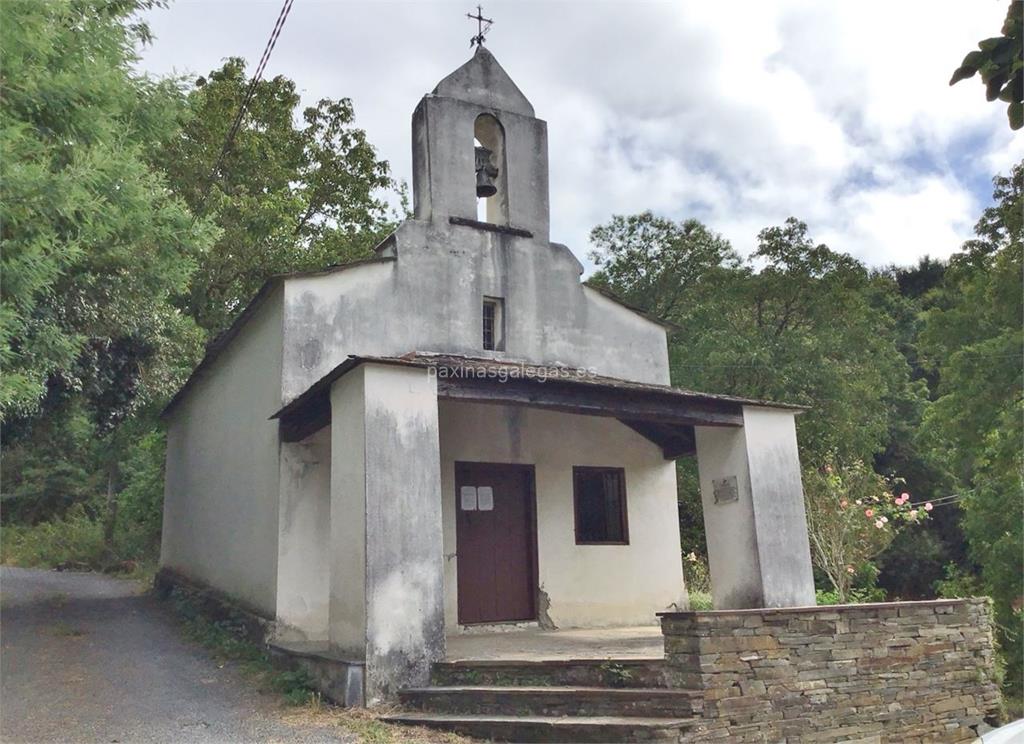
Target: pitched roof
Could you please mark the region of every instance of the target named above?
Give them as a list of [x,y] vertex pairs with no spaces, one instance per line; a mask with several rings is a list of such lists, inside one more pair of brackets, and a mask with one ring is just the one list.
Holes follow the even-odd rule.
[[601,295],[605,298],[642,317],[649,321],[661,326],[669,331],[679,331],[681,327],[670,321],[661,318],[649,312],[626,301],[612,291],[605,287],[584,281],[582,284],[586,289],[589,289]]
[[400,356],[376,356],[352,355],[314,383],[302,393],[272,415],[271,419],[291,416],[329,392],[332,383],[359,365],[370,363],[413,367],[443,369],[457,377],[461,375],[471,378],[500,378],[503,370],[505,379],[533,380],[540,384],[550,381],[560,384],[635,393],[652,398],[684,400],[702,403],[723,403],[767,407],[801,412],[809,408],[803,405],[721,394],[704,393],[666,385],[639,382],[589,373],[585,370],[558,364],[539,364],[515,360],[480,358],[419,352],[410,352]]
[[491,53],[480,44],[472,58],[440,81],[433,91],[433,95],[451,98],[478,104],[487,108],[510,112],[529,117],[535,117],[533,106]]
[[267,279],[258,291],[228,327],[207,344],[205,354],[185,382],[162,410],[159,417],[164,418],[179,404],[204,373],[238,334],[268,296],[288,279],[320,276],[332,274],[368,264],[381,263],[395,261],[394,256],[378,256],[348,263],[329,266],[322,269],[291,272],[274,275]]

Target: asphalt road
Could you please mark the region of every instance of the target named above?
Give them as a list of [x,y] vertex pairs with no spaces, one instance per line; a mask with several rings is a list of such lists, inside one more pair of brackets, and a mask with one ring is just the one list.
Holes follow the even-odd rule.
[[167,606],[142,592],[139,584],[94,574],[57,572],[3,567],[0,573],[0,738],[4,743],[31,742],[211,743],[216,742],[354,742],[356,738],[326,727],[296,725],[282,719],[282,710],[276,696],[260,693],[231,665],[221,667],[203,648],[184,639]]

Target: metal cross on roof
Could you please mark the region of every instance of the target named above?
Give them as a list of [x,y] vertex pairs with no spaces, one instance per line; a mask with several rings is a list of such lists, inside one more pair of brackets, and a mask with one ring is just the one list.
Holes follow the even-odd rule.
[[486,34],[493,23],[492,19],[482,17],[482,6],[477,5],[477,15],[466,14],[467,17],[478,22],[478,34],[471,38],[471,47],[477,45],[482,45],[485,39]]

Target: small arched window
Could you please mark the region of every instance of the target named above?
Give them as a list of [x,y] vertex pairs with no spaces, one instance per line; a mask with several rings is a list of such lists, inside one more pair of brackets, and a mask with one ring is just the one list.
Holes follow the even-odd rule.
[[474,125],[474,160],[476,172],[477,210],[478,219],[490,223],[508,225],[507,169],[506,164],[504,130],[497,118],[489,114],[482,114],[476,118]]

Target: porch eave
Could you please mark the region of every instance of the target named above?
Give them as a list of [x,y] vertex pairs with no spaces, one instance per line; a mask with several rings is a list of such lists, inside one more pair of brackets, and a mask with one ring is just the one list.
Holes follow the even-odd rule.
[[534,364],[505,360],[413,353],[399,357],[351,356],[270,417],[279,420],[283,441],[299,441],[330,423],[330,388],[336,380],[361,364],[382,364],[433,369],[437,378],[438,398],[469,402],[537,408],[579,415],[614,417],[663,449],[666,459],[674,459],[694,452],[693,426],[742,426],[744,405],[804,411],[804,406],[696,392],[673,387],[579,373],[563,366]]

